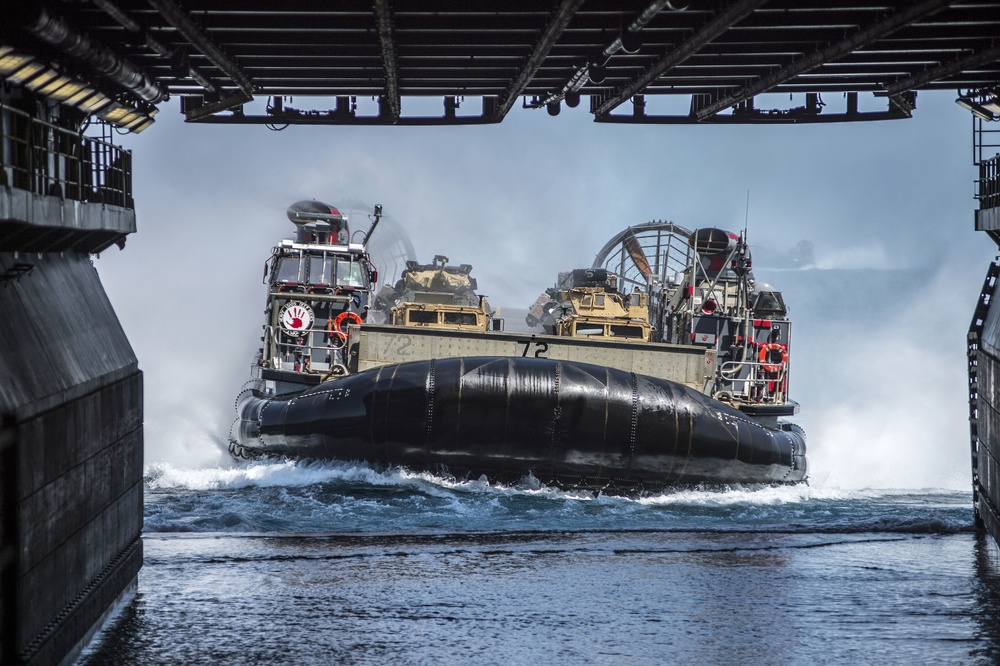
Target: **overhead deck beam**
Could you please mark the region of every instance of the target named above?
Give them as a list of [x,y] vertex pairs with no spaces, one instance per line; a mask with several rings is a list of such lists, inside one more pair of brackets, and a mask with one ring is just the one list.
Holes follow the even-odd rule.
[[398,122],[401,112],[401,104],[398,77],[397,62],[393,32],[393,25],[391,9],[388,0],[375,0],[374,7],[385,75],[385,89],[383,105],[392,123]]
[[620,89],[612,96],[603,99],[593,110],[594,115],[599,117],[607,114],[625,101],[641,91],[665,73],[689,59],[735,24],[750,14],[767,0],[739,0],[703,26],[676,49],[667,54],[642,74]]
[[927,84],[959,73],[968,69],[974,68],[1000,60],[1000,46],[997,46],[942,64],[885,86],[886,94],[891,96],[914,89]]
[[148,0],[149,4],[157,11],[164,20],[172,26],[186,39],[237,85],[242,94],[236,97],[241,98],[245,101],[252,99],[254,88],[252,83],[236,63],[227,57],[221,50],[184,11],[171,0]]
[[[743,107],[747,97],[765,92],[798,93],[870,92],[993,87],[1000,81],[1000,61],[984,63],[983,53],[1000,45],[1000,0],[888,0],[877,2],[796,0],[631,0],[625,5],[607,0],[518,0],[472,3],[455,0],[425,0],[417,4],[395,0],[290,0],[272,8],[241,8],[221,0],[22,0],[13,4],[12,25],[22,25],[28,9],[42,4],[58,11],[75,31],[105,45],[159,83],[165,93],[184,99],[183,110],[188,121],[244,105],[234,116],[253,112],[245,103],[253,97],[376,97],[380,122],[393,126],[404,116],[403,97],[482,98],[482,118],[498,123],[522,103],[555,114],[564,100],[574,107],[584,96],[599,122],[625,112],[626,100],[698,96],[683,112],[697,123],[727,112],[724,106]],[[4,36],[24,53],[36,53],[41,44],[30,32],[14,30]],[[73,57],[49,49],[37,55],[71,62]]]
[[697,109],[695,113],[698,120],[703,120],[725,109],[770,90],[784,82],[830,61],[835,60],[884,36],[947,6],[953,0],[926,0],[893,14],[884,20],[856,32],[847,38],[793,62],[788,66],[760,79],[736,92]]
[[591,67],[603,67],[611,57],[620,51],[626,49],[626,40],[630,42],[628,52],[633,52],[639,48],[638,35],[646,25],[666,7],[670,6],[670,0],[653,0],[653,2],[637,15],[624,32],[619,34],[612,42],[603,49],[599,57],[594,61],[588,62],[574,72],[568,80],[564,82],[558,91],[552,92],[530,106],[534,108],[560,102],[568,95],[577,93],[582,86],[591,79]]
[[532,79],[546,57],[585,0],[562,0],[542,36],[538,41],[524,66],[499,99],[494,115],[495,122],[502,121],[524,89]]
[[[90,0],[128,31],[141,37],[147,47],[163,58],[173,58],[175,52],[151,35],[145,27],[130,16],[112,0]],[[190,77],[198,83],[208,92],[213,94],[217,92],[217,87],[209,78],[188,62],[186,68]]]
[[155,104],[167,98],[167,92],[157,81],[144,70],[117,55],[112,49],[72,26],[67,20],[48,11],[45,6],[27,4],[17,9],[24,17],[23,26],[28,32],[41,41],[58,49],[67,55],[88,66],[96,72],[106,77],[141,100]]

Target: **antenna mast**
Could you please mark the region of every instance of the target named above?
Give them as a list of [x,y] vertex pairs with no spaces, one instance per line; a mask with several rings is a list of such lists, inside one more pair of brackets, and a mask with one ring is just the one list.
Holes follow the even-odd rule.
[[366,246],[368,242],[375,230],[382,216],[382,204],[375,204],[374,209],[374,220],[369,230],[363,239],[362,244]]
[[749,188],[747,192],[746,207],[745,221],[744,232],[744,239],[745,241],[748,229],[749,202],[750,191]]

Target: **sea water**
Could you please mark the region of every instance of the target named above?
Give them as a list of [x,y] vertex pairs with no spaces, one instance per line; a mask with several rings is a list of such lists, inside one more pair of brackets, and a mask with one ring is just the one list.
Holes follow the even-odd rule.
[[158,463],[146,466],[144,561],[137,594],[80,660],[87,664],[788,664],[990,664],[1000,661],[1000,558],[995,545],[974,530],[970,493],[947,490],[847,490],[820,486],[696,488],[630,498],[545,487],[530,477],[512,486],[347,464],[265,460],[222,468],[182,469]]

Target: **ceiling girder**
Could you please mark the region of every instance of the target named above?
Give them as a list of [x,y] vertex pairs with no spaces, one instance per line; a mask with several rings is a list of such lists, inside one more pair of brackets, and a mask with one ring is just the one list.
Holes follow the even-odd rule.
[[682,63],[738,22],[750,14],[767,0],[740,0],[717,15],[677,48],[663,57],[641,75],[619,90],[612,96],[603,99],[594,110],[594,116],[603,116],[628,99],[639,92],[666,72]]
[[968,69],[976,68],[1000,60],[1000,46],[995,46],[986,50],[974,53],[923,71],[885,86],[886,95],[893,96],[898,94],[956,74]]
[[926,0],[893,13],[885,19],[855,32],[845,39],[797,60],[786,67],[745,86],[741,90],[716,100],[701,108],[697,109],[695,113],[698,119],[702,120],[715,114],[724,109],[768,91],[776,86],[818,66],[836,59],[908,24],[943,8],[949,4],[952,0]]
[[393,23],[391,10],[388,0],[375,0],[374,7],[385,76],[385,92],[383,98],[385,108],[392,123],[398,121],[401,111],[401,104],[398,79],[396,50],[393,35]]
[[[126,30],[139,36],[148,48],[161,57],[173,60],[181,55],[181,49],[173,50],[151,35],[145,27],[130,16],[112,0],[90,0],[112,18]],[[182,63],[187,71],[188,76],[197,82],[210,94],[217,94],[217,85],[206,75],[189,63]]]
[[506,89],[498,101],[495,113],[495,119],[499,121],[503,119],[512,107],[515,101],[535,75],[545,58],[571,21],[577,9],[583,4],[584,0],[562,0],[553,15],[543,34],[536,44],[532,52],[517,76]]
[[[157,83],[165,94],[180,98],[189,121],[247,123],[261,104],[243,104],[255,97],[338,98],[335,114],[320,110],[299,111],[301,122],[347,123],[346,109],[361,101],[360,124],[501,122],[522,97],[554,114],[564,99],[573,106],[586,95],[598,121],[616,122],[615,108],[631,98],[635,107],[627,122],[681,122],[656,119],[654,98],[683,100],[682,114],[692,122],[742,122],[754,108],[747,100],[765,93],[872,93],[890,98],[891,109],[865,118],[903,117],[909,91],[1000,89],[1000,0],[769,0],[479,0],[289,0],[273,6],[212,0],[17,0],[1,32],[10,45],[62,72],[79,75],[122,95],[111,74],[86,71],[79,57],[25,29],[33,9],[43,6],[61,15],[72,30],[109,50]],[[445,116],[405,117],[403,108],[419,97],[445,99]],[[457,108],[462,98],[482,98],[482,115]],[[791,110],[771,122],[828,122],[799,117]],[[325,101],[302,104],[303,108],[323,109]],[[727,105],[738,109],[739,118],[725,115]],[[413,102],[412,114],[428,106]]]
[[158,12],[163,19],[177,30],[186,39],[237,85],[247,100],[251,99],[254,91],[252,82],[242,71],[239,66],[225,55],[221,50],[184,11],[171,0],[148,0],[149,4]]
[[[635,17],[628,27],[606,46],[597,57],[590,60],[582,66],[577,68],[568,80],[564,81],[558,91],[553,92],[531,104],[532,109],[560,102],[570,95],[578,93],[579,89],[592,79],[592,68],[603,68],[611,57],[620,51],[624,50],[629,53],[637,52],[641,39],[638,35],[648,23],[666,7],[670,6],[669,0],[652,0],[654,1]],[[626,41],[630,42],[635,49],[630,48],[626,49]]]

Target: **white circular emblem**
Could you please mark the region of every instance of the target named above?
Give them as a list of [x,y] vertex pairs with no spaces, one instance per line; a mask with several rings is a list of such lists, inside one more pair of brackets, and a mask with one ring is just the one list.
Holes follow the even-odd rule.
[[306,333],[311,329],[314,318],[314,314],[309,305],[298,301],[291,301],[282,307],[279,313],[281,325],[285,332],[292,337],[300,337]]

